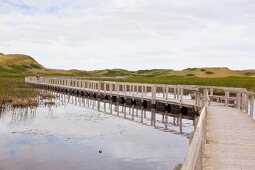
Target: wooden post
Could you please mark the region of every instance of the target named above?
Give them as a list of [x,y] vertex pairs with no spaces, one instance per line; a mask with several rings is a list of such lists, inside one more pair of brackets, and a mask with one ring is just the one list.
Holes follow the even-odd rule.
[[164,85],[162,88],[163,98],[165,98],[165,94],[166,88]]
[[167,85],[166,90],[166,97],[165,95],[166,98],[164,99],[168,100],[168,93],[169,89]]
[[227,90],[225,93],[225,106],[228,106],[228,104],[229,92]]
[[215,89],[211,88],[210,91],[210,95],[213,96],[213,90]]
[[177,97],[176,94],[176,86],[174,89],[174,99],[178,98]]
[[241,107],[241,93],[239,91],[237,94],[237,99],[236,103],[237,101],[236,105],[237,109],[240,109]]
[[249,108],[248,110],[249,106],[249,96],[250,95],[246,94],[246,105],[245,110],[247,114],[248,112]]
[[180,100],[182,103],[183,97],[183,88],[181,88],[180,91]]
[[250,106],[250,115],[253,119],[254,106],[254,95],[251,95]]

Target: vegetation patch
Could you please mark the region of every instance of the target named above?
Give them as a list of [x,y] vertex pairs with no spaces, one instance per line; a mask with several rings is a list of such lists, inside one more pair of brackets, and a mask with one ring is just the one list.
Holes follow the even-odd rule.
[[249,72],[245,72],[244,75],[249,76],[253,76],[255,73]]
[[197,70],[197,68],[188,68],[183,70],[188,70],[193,71]]
[[214,72],[210,71],[206,71],[205,74],[210,75],[214,74]]
[[18,77],[12,76],[7,76],[9,77],[4,76],[0,76],[0,106],[4,105],[5,104],[9,104],[14,107],[19,107],[36,106],[37,104],[36,95],[37,97],[37,91],[32,87],[24,83],[24,77],[22,77],[16,76]]
[[200,69],[201,72],[205,72],[207,70],[205,69]]
[[185,75],[189,77],[196,76],[194,74],[187,74]]

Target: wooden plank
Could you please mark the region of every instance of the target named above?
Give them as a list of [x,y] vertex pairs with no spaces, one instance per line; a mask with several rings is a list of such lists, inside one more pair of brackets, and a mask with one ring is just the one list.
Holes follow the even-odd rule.
[[237,109],[227,107],[217,106],[212,106],[208,108],[208,121],[207,127],[208,131],[206,136],[207,136],[206,153],[204,160],[204,169],[208,170],[217,169],[227,169],[232,170],[239,169],[255,169],[255,123],[248,115]]

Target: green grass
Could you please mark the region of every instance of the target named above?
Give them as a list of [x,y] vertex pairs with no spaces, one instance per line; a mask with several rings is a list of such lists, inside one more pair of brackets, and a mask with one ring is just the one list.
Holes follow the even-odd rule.
[[191,77],[196,75],[192,74],[186,74],[186,76],[187,76]]
[[[194,77],[186,76],[188,77],[176,76],[160,76],[156,77],[134,76],[130,76],[132,77],[122,78],[117,79],[115,78],[104,78],[104,80],[112,81],[131,82],[147,83],[162,84],[170,84],[175,85],[179,84],[194,85],[215,86],[238,87],[236,88],[246,88],[251,91],[255,91],[255,78],[241,77],[235,77],[215,78],[206,78]],[[95,80],[100,80],[100,78],[92,78]]]

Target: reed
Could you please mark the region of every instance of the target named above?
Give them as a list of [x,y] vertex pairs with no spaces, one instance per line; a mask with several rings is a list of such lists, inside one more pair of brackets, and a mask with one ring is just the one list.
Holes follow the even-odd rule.
[[38,106],[36,96],[37,98],[37,90],[30,86],[26,84],[25,84],[23,76],[7,76],[9,77],[4,76],[0,76],[0,106],[7,103],[14,107],[18,107],[37,106],[37,104]]

